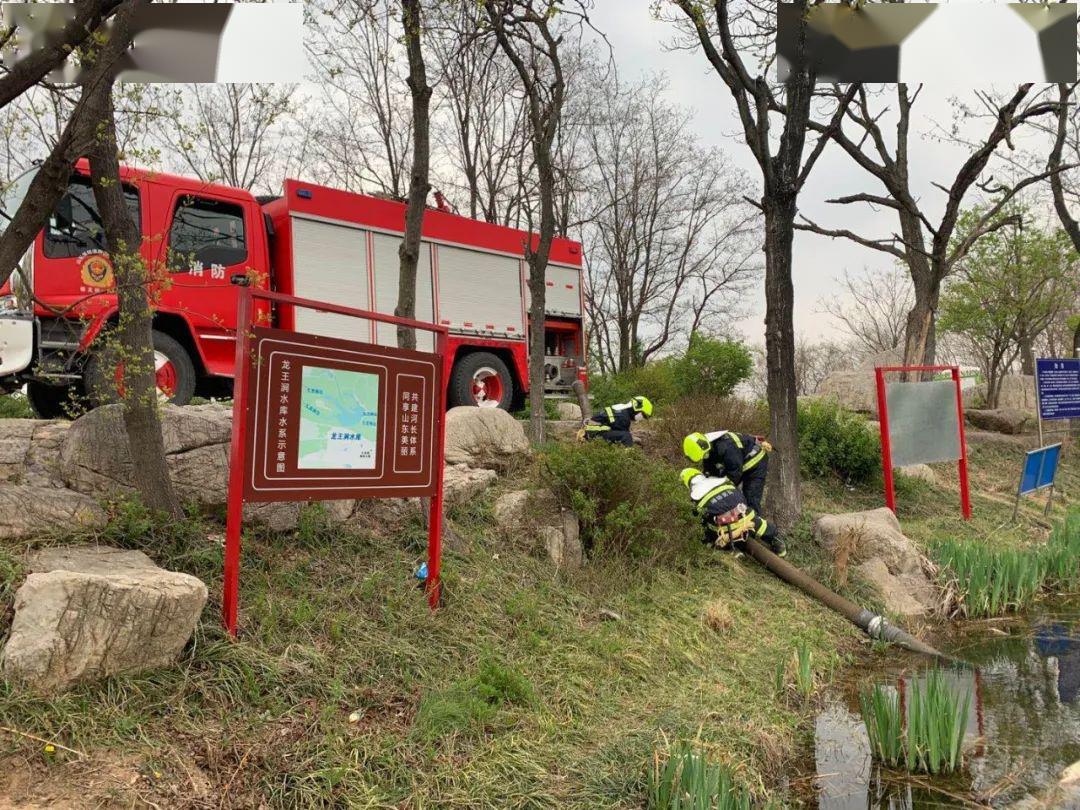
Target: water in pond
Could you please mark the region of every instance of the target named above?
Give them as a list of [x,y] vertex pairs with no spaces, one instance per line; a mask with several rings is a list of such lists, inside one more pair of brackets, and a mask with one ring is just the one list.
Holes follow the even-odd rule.
[[[936,807],[970,807],[975,803],[1001,808],[1055,783],[1063,769],[1080,759],[1080,606],[1033,615],[1027,620],[999,624],[982,623],[941,647],[979,669],[956,673],[954,687],[972,693],[965,772],[954,777],[902,779],[874,766],[858,707],[858,690],[871,685],[871,677],[828,705],[816,720],[815,748],[816,794],[809,804],[823,810],[912,810]],[[875,682],[895,682],[898,677],[918,677],[911,671],[872,674]]]

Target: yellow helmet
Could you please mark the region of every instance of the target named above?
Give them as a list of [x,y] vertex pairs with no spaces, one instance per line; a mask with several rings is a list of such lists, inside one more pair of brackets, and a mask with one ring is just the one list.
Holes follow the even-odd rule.
[[700,470],[690,467],[683,469],[680,474],[680,478],[684,486],[689,488],[693,479],[702,474]]
[[686,436],[683,441],[683,450],[684,454],[691,462],[696,463],[701,462],[712,447],[707,437],[703,433],[697,432]]
[[643,396],[636,396],[631,400],[633,409],[637,413],[641,413],[646,418],[650,418],[653,413],[653,406],[650,400]]

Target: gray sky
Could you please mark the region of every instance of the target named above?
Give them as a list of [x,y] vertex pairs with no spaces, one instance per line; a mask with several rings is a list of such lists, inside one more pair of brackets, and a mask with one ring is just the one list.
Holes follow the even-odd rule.
[[[648,0],[597,0],[592,21],[610,40],[618,72],[625,80],[634,79],[644,71],[660,71],[668,75],[670,99],[695,110],[695,130],[702,142],[718,145],[756,181],[761,177],[756,164],[741,138],[732,97],[700,52],[669,51],[665,46],[673,36],[672,25],[652,19]],[[840,295],[837,282],[844,270],[857,271],[887,267],[893,257],[846,241],[797,232],[794,251],[795,330],[811,338],[840,337],[831,318],[820,312],[819,299]],[[896,213],[886,209],[876,212],[864,204],[842,206],[825,204],[824,200],[860,191],[883,193],[881,185],[832,144],[818,162],[800,198],[800,210],[823,226],[847,228],[863,236],[884,237],[897,230]],[[920,192],[932,221],[941,211],[945,195],[931,186],[931,179],[950,180],[965,157],[965,151],[931,136],[935,121],[948,130],[954,119],[952,97],[965,89],[942,83],[924,87],[913,110],[913,130],[910,149],[913,186]],[[754,314],[738,323],[741,331],[752,343],[764,342],[764,299],[761,285]],[[977,134],[990,127],[986,121],[961,122],[961,130]]]

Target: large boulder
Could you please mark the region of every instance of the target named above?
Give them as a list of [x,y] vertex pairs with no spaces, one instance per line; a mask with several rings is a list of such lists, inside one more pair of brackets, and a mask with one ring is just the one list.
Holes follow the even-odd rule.
[[559,402],[556,407],[559,419],[563,421],[580,421],[582,417],[581,407],[578,404],[569,402]]
[[937,604],[936,590],[927,576],[925,559],[911,540],[903,535],[895,515],[887,507],[861,512],[821,516],[812,527],[815,540],[838,561],[842,558],[855,565],[855,573],[876,588],[888,611],[899,616],[918,615],[931,612]]
[[[174,489],[181,500],[212,506],[225,504],[228,478],[228,451],[231,432],[231,410],[218,405],[165,406],[160,413],[167,462]],[[92,410],[71,424],[60,450],[59,470],[65,484],[76,491],[97,495],[121,495],[134,491],[132,462],[120,405],[111,405]]]
[[831,373],[822,380],[816,391],[817,395],[834,399],[847,410],[871,414],[876,418],[878,409],[875,368],[879,366],[893,366],[901,364],[901,357],[898,351],[886,351],[864,358],[855,369],[838,370]]
[[0,488],[0,539],[19,539],[81,527],[102,527],[107,521],[106,514],[97,501],[87,495],[56,487],[3,484]]
[[464,464],[475,467],[506,465],[512,459],[529,453],[530,446],[522,424],[507,412],[497,408],[462,406],[450,409],[446,416],[446,431],[445,456],[447,464]]
[[59,449],[71,423],[66,421],[43,421],[31,419],[1,419],[0,424],[0,482],[48,487],[63,487],[59,471]]
[[1037,408],[1037,402],[1035,380],[1034,375],[1008,374],[1003,377],[1000,384],[998,399],[998,408],[1022,410],[1034,413]]
[[1034,417],[1031,413],[1016,409],[1008,408],[1000,408],[998,409],[969,409],[965,411],[965,420],[974,427],[983,430],[1011,435],[1021,434],[1034,421]]
[[932,485],[937,483],[937,476],[933,469],[927,464],[914,464],[895,468],[897,473],[908,477],[924,481]]
[[41,550],[28,559],[29,574],[15,596],[15,613],[8,640],[0,656],[0,670],[11,680],[39,692],[54,693],[78,683],[120,674],[169,666],[176,661],[193,632],[207,598],[206,585],[191,575],[159,569],[144,553],[101,547],[72,547]]
[[444,469],[444,498],[448,504],[465,504],[482,495],[496,480],[498,476],[494,470],[471,468],[466,465],[448,465]]

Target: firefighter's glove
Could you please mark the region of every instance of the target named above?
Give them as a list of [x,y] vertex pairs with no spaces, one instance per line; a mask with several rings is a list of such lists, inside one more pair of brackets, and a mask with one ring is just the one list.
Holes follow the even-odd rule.
[[585,442],[586,430],[584,426],[583,426],[576,432],[575,437],[578,442]]
[[759,442],[761,448],[767,453],[773,452],[773,446],[767,440],[763,440]]

